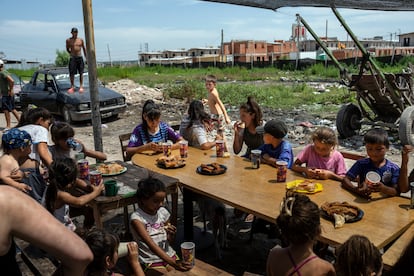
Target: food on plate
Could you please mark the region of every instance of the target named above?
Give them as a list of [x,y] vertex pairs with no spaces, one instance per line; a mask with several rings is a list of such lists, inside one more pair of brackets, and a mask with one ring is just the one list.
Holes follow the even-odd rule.
[[216,174],[223,173],[225,170],[219,163],[215,162],[214,163],[208,164],[201,164],[200,167],[202,172],[212,174]]
[[185,159],[183,159],[178,156],[174,155],[169,155],[171,156],[162,156],[158,158],[157,159],[156,161],[158,164],[167,168],[172,168],[177,167],[184,164],[185,163]]
[[170,223],[166,223],[168,224],[164,225],[164,229],[167,231],[170,230],[171,231],[175,231],[175,227]]
[[121,165],[116,163],[110,163],[108,164],[100,164],[97,168],[97,170],[103,174],[116,174],[122,172],[124,169],[125,168]]
[[335,228],[337,228],[342,227],[345,222],[355,218],[358,216],[359,208],[350,204],[347,202],[324,202],[326,203],[322,204],[321,209],[329,216],[335,219]]
[[309,192],[313,192],[315,189],[316,185],[317,184],[309,180],[306,180],[298,184],[295,188],[297,189],[304,190]]

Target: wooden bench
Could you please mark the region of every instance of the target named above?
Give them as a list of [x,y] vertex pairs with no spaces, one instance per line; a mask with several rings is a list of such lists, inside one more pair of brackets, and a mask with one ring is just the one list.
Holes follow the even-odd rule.
[[169,275],[167,276],[176,275],[199,276],[207,276],[211,275],[220,276],[227,276],[234,275],[215,267],[196,258],[195,262],[195,266],[190,270],[185,272],[177,271],[172,271],[165,274],[163,275]]
[[384,270],[388,271],[389,270],[393,267],[400,257],[404,251],[407,245],[410,243],[414,236],[414,224],[412,224],[392,245],[388,248],[382,256],[384,266]]
[[21,251],[21,257],[24,262],[29,268],[33,273],[35,275],[53,275],[57,269],[57,267],[47,255],[46,253],[35,247],[31,245],[27,242],[18,238],[14,238],[16,245]]

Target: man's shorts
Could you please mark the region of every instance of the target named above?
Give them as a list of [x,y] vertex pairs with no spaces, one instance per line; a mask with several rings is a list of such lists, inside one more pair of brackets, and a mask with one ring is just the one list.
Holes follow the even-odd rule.
[[79,72],[79,74],[83,74],[84,70],[84,63],[83,58],[82,56],[74,57],[70,57],[69,66],[69,71],[70,75],[74,75],[78,73],[76,72]]
[[210,117],[211,118],[214,129],[216,129],[218,131],[223,131],[225,129],[225,125],[224,114],[211,114]]
[[15,108],[14,96],[2,96],[2,108],[3,112],[5,110],[11,111],[10,112],[14,110]]

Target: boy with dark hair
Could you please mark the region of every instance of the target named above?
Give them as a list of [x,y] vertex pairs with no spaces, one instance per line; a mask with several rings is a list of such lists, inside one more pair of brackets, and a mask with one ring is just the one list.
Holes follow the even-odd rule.
[[264,144],[257,149],[261,150],[261,161],[266,164],[276,167],[276,161],[286,161],[288,164],[288,168],[291,168],[293,161],[293,154],[292,147],[290,143],[284,139],[288,131],[286,124],[282,121],[278,120],[269,120],[264,126],[260,126],[256,128],[257,133],[263,134],[263,138]]

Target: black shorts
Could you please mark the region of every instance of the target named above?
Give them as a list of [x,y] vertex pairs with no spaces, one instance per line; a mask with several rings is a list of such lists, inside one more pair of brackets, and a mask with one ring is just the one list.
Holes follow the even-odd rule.
[[79,74],[83,74],[84,70],[84,63],[83,58],[82,56],[74,57],[70,57],[69,66],[69,71],[70,75],[74,75],[78,72]]
[[1,99],[2,105],[2,110],[5,111],[3,110],[13,111],[15,108],[14,96],[2,96],[2,101]]

